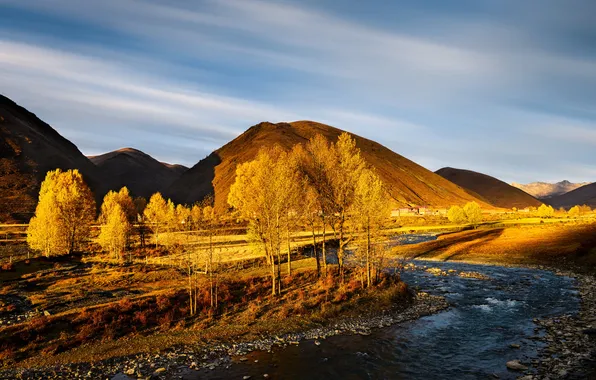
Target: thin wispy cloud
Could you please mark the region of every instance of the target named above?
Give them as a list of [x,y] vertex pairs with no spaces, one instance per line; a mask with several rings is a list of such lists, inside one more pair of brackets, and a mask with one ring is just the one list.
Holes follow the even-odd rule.
[[[30,1],[0,1],[0,91],[38,114],[90,155],[130,144],[159,158],[191,165],[258,121],[319,120],[375,140],[434,170],[442,166],[462,167],[502,176],[504,180],[521,182],[552,177],[588,181],[589,171],[569,171],[556,164],[564,160],[585,168],[593,164],[585,144],[576,145],[576,139],[591,140],[596,112],[596,53],[589,45],[596,21],[588,10],[595,8],[587,1],[579,1],[572,7],[549,1],[474,3],[467,9],[452,7],[449,11],[416,3],[391,4],[383,2],[369,6],[377,13],[358,13],[359,2],[346,2],[340,10],[330,2],[232,0],[181,2],[114,0],[82,3],[74,0]],[[582,126],[565,135],[566,124]]]

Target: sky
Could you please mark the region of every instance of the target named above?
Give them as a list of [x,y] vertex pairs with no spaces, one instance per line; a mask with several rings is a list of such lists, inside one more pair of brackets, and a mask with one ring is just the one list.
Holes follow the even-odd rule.
[[239,0],[173,1],[139,0],[0,0],[0,92],[33,112],[78,146],[84,154],[94,155],[125,147],[135,147],[162,161],[192,165],[260,121],[316,120],[376,141],[433,171],[448,166],[479,171],[509,182],[556,181],[596,181],[596,3],[592,0],[517,0],[407,1],[313,0],[291,1]]

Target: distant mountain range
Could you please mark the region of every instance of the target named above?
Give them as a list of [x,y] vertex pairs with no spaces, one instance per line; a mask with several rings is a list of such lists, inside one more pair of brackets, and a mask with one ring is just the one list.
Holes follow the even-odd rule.
[[[227,195],[234,180],[237,166],[254,158],[261,147],[277,145],[289,149],[300,143],[305,143],[317,133],[334,142],[344,130],[312,121],[281,123],[263,122],[253,126],[235,139],[218,149],[189,169],[181,165],[163,163],[136,149],[126,148],[87,158],[77,147],[32,113],[0,94],[0,221],[28,221],[35,209],[40,185],[48,171],[56,168],[80,170],[99,203],[107,191],[127,186],[133,195],[148,197],[158,191],[178,203],[192,204],[213,193],[216,209],[227,209]],[[422,206],[443,208],[475,201],[485,208],[503,208],[536,206],[542,203],[530,195],[493,177],[462,169],[444,168],[434,173],[376,142],[351,134],[367,163],[374,168],[384,182],[395,207],[409,207]],[[596,204],[596,184],[591,184],[577,189],[561,197],[551,197],[549,203],[566,207],[576,204]],[[564,181],[557,189],[545,193],[551,196],[575,185]]]
[[512,183],[511,185],[522,190],[531,195],[539,199],[547,199],[567,193],[585,185],[589,185],[589,182],[579,183],[572,183],[566,180],[555,183],[539,182],[527,183],[529,184]]
[[467,190],[471,195],[475,195],[493,205],[498,207],[510,209],[514,207],[519,209],[527,207],[538,207],[543,203],[529,194],[502,181],[488,175],[468,170],[458,169],[448,167],[437,170],[436,173]]

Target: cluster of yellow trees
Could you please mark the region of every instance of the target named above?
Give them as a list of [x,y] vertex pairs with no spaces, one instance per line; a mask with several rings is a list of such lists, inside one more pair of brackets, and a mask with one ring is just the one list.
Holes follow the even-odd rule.
[[463,208],[459,206],[452,206],[448,211],[447,215],[450,222],[458,224],[469,223],[475,225],[482,221],[482,211],[479,205],[475,202],[468,202]]
[[592,213],[592,211],[591,207],[586,205],[581,205],[583,206],[575,205],[577,206],[573,206],[568,212],[568,215],[572,217],[579,217],[584,215],[588,215]]
[[[337,256],[340,279],[344,280],[346,247],[350,242],[358,243],[358,253],[362,258],[367,287],[374,282],[373,269],[381,251],[374,243],[379,236],[381,224],[389,215],[390,209],[382,182],[373,170],[367,166],[355,142],[348,134],[344,132],[334,144],[318,134],[304,145],[300,144],[288,152],[278,146],[260,151],[255,159],[238,166],[235,181],[228,196],[228,203],[250,222],[250,236],[264,254],[270,267],[272,282],[272,295],[280,293],[282,249],[285,240],[287,246],[288,274],[291,273],[290,241],[291,231],[301,219],[311,228],[318,273],[327,270],[326,247],[326,227],[331,227],[338,242]],[[317,248],[316,230],[319,226],[323,229],[322,261]]]
[[[90,240],[90,228],[96,217],[96,204],[92,193],[78,170],[63,171],[59,169],[48,172],[41,186],[38,205],[34,216],[29,223],[27,234],[27,241],[30,247],[40,251],[46,256],[70,253],[80,248],[81,243]],[[123,187],[119,192],[111,191],[104,196],[97,222],[102,226],[97,240],[102,248],[117,258],[121,257],[129,243],[136,223],[143,244],[145,224],[151,228],[156,244],[169,245],[174,239],[170,233],[194,229],[215,218],[212,206],[206,202],[189,207],[181,205],[175,206],[171,200],[166,200],[158,193],[154,194],[148,203],[142,198],[132,198],[127,188]],[[164,241],[159,240],[165,236]]]

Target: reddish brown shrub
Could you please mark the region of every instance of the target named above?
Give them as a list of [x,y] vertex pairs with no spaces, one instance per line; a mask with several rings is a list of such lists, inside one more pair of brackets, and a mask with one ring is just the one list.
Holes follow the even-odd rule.
[[1,267],[2,271],[14,271],[15,267],[14,268],[14,264],[9,262],[10,263],[3,263]]

